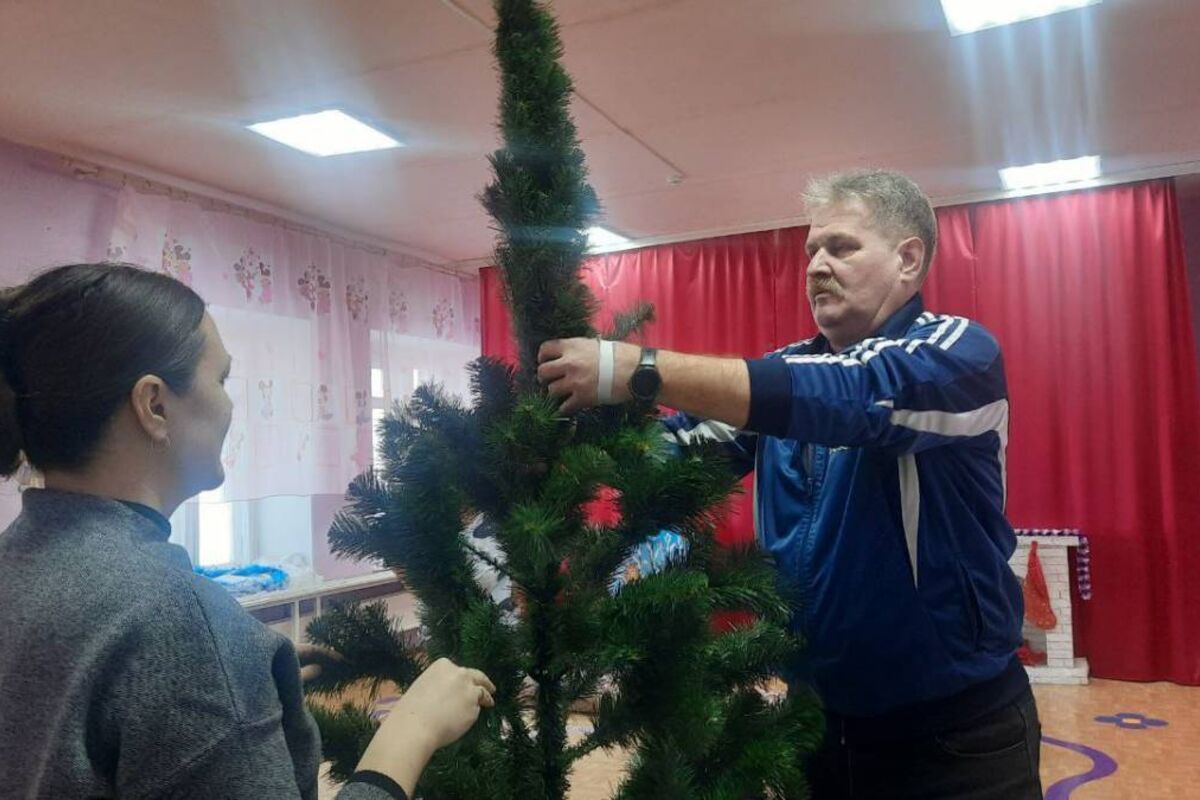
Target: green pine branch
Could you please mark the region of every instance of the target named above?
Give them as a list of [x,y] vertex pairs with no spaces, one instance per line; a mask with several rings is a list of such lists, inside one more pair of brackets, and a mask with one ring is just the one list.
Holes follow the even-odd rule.
[[332,652],[335,656],[316,654],[314,662],[321,667],[319,676],[306,684],[306,692],[316,696],[330,696],[338,694],[355,684],[367,682],[372,696],[383,682],[390,682],[402,687],[409,686],[425,666],[424,658],[409,647],[397,623],[389,617],[386,603],[380,601],[369,604],[349,603],[326,611],[307,625],[308,641]]
[[652,304],[645,302],[641,302],[627,310],[616,314],[608,331],[604,334],[604,338],[619,341],[623,341],[642,331],[644,326],[655,320],[655,310]]
[[584,232],[598,212],[598,201],[586,178],[585,160],[569,110],[573,82],[559,64],[562,50],[555,20],[542,4],[528,0],[496,0],[498,24],[494,49],[501,75],[500,125],[506,146],[489,157],[496,178],[480,197],[502,236],[495,252],[519,345],[522,385],[532,389],[538,346],[549,338],[595,335],[591,323],[596,304],[589,290],[579,280],[579,270],[588,245]]
[[343,782],[353,775],[361,758],[377,729],[378,725],[371,717],[367,709],[352,703],[345,703],[338,709],[330,709],[323,705],[309,702],[308,707],[320,730],[322,747],[322,760],[331,762],[330,775],[336,781]]

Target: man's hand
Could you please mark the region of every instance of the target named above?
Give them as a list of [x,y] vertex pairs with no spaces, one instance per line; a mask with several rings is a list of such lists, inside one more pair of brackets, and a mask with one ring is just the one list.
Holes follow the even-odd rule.
[[[561,399],[560,413],[570,414],[599,404],[598,395],[600,344],[597,339],[573,338],[547,341],[540,347],[538,356],[539,366],[537,374],[539,381],[548,387],[549,396]],[[639,358],[639,347],[614,341],[614,368],[611,392],[613,404],[630,400],[628,384]]]
[[[658,399],[661,404],[702,418],[724,422],[736,428],[744,427],[749,417],[750,401],[749,373],[745,361],[739,358],[724,358],[683,354],[659,349],[656,364],[662,378],[662,387]],[[600,353],[600,344],[596,339],[573,338],[546,342],[539,348],[537,377],[552,397],[561,398],[560,412],[566,414],[597,405]],[[630,401],[629,382],[640,360],[640,347],[614,341],[614,366],[610,402],[616,404]]]

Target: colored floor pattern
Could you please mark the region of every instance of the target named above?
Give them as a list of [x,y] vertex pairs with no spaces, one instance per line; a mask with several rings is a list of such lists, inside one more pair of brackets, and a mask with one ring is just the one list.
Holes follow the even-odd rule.
[[1200,688],[1160,683],[1143,684],[1097,680],[1084,687],[1056,686],[1034,687],[1043,724],[1042,775],[1047,800],[1189,800],[1200,797],[1200,760],[1195,753],[1200,742]]
[[[1042,779],[1046,800],[1192,800],[1200,797],[1200,689],[1161,683],[1143,684],[1096,680],[1087,686],[1037,686],[1035,690],[1043,726]],[[595,753],[576,766],[569,800],[607,800],[620,780],[625,758],[619,753]],[[571,726],[574,737],[588,731],[588,718],[580,716]],[[331,800],[337,791],[331,784],[323,784],[320,800]]]

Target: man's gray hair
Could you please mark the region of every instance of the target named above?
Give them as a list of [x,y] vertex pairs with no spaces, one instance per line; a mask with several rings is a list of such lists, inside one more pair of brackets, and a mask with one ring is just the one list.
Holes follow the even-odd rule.
[[925,255],[921,270],[922,277],[926,274],[936,252],[938,236],[936,218],[930,202],[913,180],[898,172],[874,169],[862,169],[835,173],[811,179],[803,192],[804,203],[809,210],[855,200],[862,202],[870,212],[875,226],[900,240],[912,236],[919,238],[925,245]]

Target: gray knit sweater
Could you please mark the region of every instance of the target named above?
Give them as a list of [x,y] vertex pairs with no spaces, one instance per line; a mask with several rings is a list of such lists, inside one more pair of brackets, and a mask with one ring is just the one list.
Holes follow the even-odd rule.
[[[304,708],[297,659],[291,642],[253,619],[219,585],[193,574],[187,553],[151,520],[119,502],[99,497],[32,489],[23,495],[23,513],[0,538],[0,798],[217,798],[267,800],[316,797],[320,745],[315,723]],[[339,800],[383,800],[392,796],[382,788],[352,781],[339,793]]]

